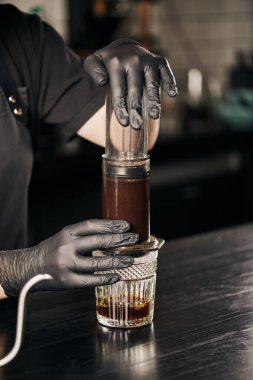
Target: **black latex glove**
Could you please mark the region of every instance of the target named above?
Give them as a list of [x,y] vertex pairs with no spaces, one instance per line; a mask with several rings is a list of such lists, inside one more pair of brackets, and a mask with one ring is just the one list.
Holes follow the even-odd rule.
[[144,84],[146,89],[149,116],[154,119],[158,118],[160,114],[160,83],[162,82],[164,89],[168,96],[173,97],[177,96],[177,89],[174,76],[167,60],[163,57],[155,55],[143,47],[137,42],[133,40],[123,38],[115,41],[109,45],[97,51],[93,54],[87,57],[84,63],[85,68],[97,85],[103,86],[109,82],[112,90],[113,104],[116,116],[121,125],[125,126],[129,125],[129,116],[132,127],[136,129],[140,128],[142,124],[141,111],[141,103],[143,88]]
[[33,247],[24,249],[9,251],[0,251],[0,283],[7,295],[10,296],[18,295],[20,290],[29,279],[38,274],[42,274],[46,273],[52,276],[54,280],[45,281],[37,286],[36,290],[60,290],[110,284],[114,283],[120,279],[120,274],[108,274],[98,275],[93,273],[96,271],[125,268],[129,266],[133,263],[133,259],[129,257],[95,257],[87,256],[91,251],[111,247],[132,245],[136,243],[138,239],[138,234],[126,232],[129,228],[129,224],[124,221],[100,220],[91,220],[76,224],[66,227],[55,235]]

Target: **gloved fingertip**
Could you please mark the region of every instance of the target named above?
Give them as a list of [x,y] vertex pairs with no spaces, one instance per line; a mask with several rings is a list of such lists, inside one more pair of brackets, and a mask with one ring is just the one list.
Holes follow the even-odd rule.
[[128,240],[128,241],[132,243],[136,243],[139,239],[139,234],[135,233],[129,233]]
[[123,127],[127,127],[129,124],[129,118],[128,117],[126,118],[121,118],[119,119],[120,123]]
[[116,273],[114,274],[108,278],[108,284],[112,284],[119,281],[121,278],[122,277],[118,274]]
[[126,257],[123,256],[119,257],[119,263],[118,267],[125,268],[131,266],[134,262],[134,258],[132,257]]
[[142,118],[140,114],[137,110],[138,109],[132,109],[130,112],[130,124],[133,129],[140,130],[142,126]]
[[130,224],[128,222],[124,221],[114,221],[112,226],[111,227],[112,232],[118,233],[128,231],[130,227]]
[[160,116],[160,106],[152,104],[149,108],[148,110],[149,116],[153,119],[158,119]]
[[167,92],[169,96],[174,98],[175,97],[178,95],[178,90],[176,85],[174,83],[173,85],[169,85],[167,88]]
[[99,86],[101,87],[105,86],[108,82],[106,79],[103,79],[99,81]]
[[115,110],[116,115],[119,122],[123,127],[127,127],[129,124],[129,117],[127,112],[126,109],[122,110],[123,109],[119,109]]
[[132,126],[133,129],[137,131],[141,130],[142,126],[142,124],[138,126]]
[[122,234],[116,235],[114,235],[114,245],[112,246],[126,246],[135,244],[139,239],[139,235],[131,232],[127,232]]
[[178,92],[171,92],[173,91],[169,92],[169,96],[173,98],[177,96],[178,94]]
[[158,112],[149,112],[150,119],[151,117],[154,121],[155,120],[159,119],[160,115]]
[[129,230],[130,226],[131,227],[129,222],[125,221],[123,221],[122,220],[121,225],[124,230]]

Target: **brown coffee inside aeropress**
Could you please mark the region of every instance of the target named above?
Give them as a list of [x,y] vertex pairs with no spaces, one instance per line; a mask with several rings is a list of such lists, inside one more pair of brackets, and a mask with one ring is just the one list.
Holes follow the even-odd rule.
[[148,240],[150,232],[149,207],[150,207],[149,190],[150,185],[148,177],[142,178],[136,178],[132,179],[128,178],[116,178],[103,175],[103,217],[107,219],[124,220],[128,221],[131,225],[131,231],[139,234],[139,241],[142,242]]

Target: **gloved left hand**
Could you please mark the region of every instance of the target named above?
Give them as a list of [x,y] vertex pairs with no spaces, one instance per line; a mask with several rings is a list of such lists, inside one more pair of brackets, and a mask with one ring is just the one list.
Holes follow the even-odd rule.
[[44,282],[36,286],[35,290],[61,290],[78,288],[82,288],[88,286],[99,286],[108,284],[112,284],[120,280],[120,275],[116,273],[95,274],[94,272],[107,270],[122,269],[130,266],[133,262],[133,258],[119,255],[116,257],[87,257],[93,250],[133,245],[138,241],[138,234],[127,232],[130,227],[129,223],[125,221],[104,219],[99,220],[93,219],[65,227],[53,236],[32,247],[21,249],[4,251],[0,251],[0,283],[7,296],[13,296],[18,295],[23,286],[33,277],[39,274],[48,274],[52,276],[53,280]]
[[115,41],[109,45],[97,51],[93,54],[87,57],[84,63],[85,68],[97,85],[103,86],[109,82],[112,90],[113,105],[116,116],[121,125],[125,126],[129,125],[129,117],[131,126],[136,129],[140,129],[142,122],[141,109],[142,105],[141,101],[142,97],[143,87],[145,85],[147,97],[147,106],[150,117],[154,119],[158,118],[160,114],[160,83],[162,82],[164,89],[168,96],[173,97],[177,96],[177,89],[174,76],[167,60],[163,57],[155,55],[135,41],[127,38],[122,38]]

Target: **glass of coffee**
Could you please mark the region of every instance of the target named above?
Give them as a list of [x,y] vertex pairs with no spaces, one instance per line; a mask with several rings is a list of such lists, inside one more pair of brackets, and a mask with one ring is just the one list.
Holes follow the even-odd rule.
[[[96,295],[96,309],[98,322],[106,326],[126,328],[143,326],[151,323],[153,319],[155,294],[156,274],[158,250],[145,253],[139,257],[134,257],[134,264],[130,267],[122,270],[112,271],[121,274],[121,280],[113,285],[102,286],[96,287],[95,293]],[[102,251],[95,251],[93,255],[103,255]]]

